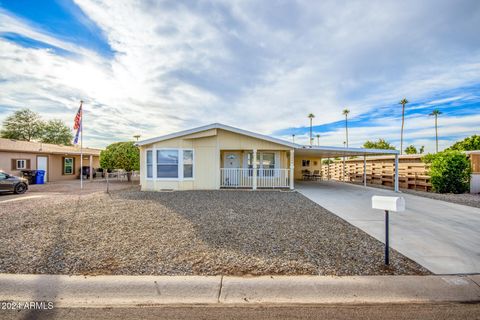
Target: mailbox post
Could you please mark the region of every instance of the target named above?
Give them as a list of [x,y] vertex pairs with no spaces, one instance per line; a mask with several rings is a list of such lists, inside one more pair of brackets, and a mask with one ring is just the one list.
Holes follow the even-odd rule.
[[385,210],[385,265],[389,265],[389,211],[397,212],[401,212],[405,210],[405,201],[403,197],[398,197],[376,196],[372,196],[372,208],[375,209]]

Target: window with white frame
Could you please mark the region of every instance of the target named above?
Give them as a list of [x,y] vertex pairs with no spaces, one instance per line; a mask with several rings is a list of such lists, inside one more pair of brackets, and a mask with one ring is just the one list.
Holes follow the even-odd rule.
[[153,151],[151,150],[147,150],[146,155],[146,168],[147,178],[153,178]]
[[193,179],[194,175],[194,151],[190,149],[155,149],[146,151],[146,178],[167,179],[172,180]]
[[69,175],[74,174],[74,159],[72,158],[64,158],[63,173],[65,175]]
[[16,159],[16,169],[19,170],[26,169],[26,160],[22,159],[18,159],[17,161]]
[[186,178],[193,178],[193,150],[183,150],[183,177]]
[[156,156],[157,170],[157,178],[179,178],[179,153],[177,149],[166,149],[164,150],[157,150]]

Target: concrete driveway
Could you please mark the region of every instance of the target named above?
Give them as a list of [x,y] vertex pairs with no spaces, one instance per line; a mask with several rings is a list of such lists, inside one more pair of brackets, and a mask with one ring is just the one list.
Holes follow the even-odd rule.
[[402,195],[405,199],[407,208],[404,213],[390,213],[390,243],[391,247],[435,273],[440,274],[480,273],[480,209],[446,202],[392,191],[331,181],[320,182],[296,182],[295,186],[297,190],[308,198],[384,243],[384,213],[378,210],[371,209],[371,196],[376,195],[395,196]]

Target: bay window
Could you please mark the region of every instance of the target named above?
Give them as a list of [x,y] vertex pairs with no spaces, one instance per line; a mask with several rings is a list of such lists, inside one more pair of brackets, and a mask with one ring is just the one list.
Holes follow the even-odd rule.
[[146,155],[146,164],[147,178],[153,178],[153,151],[151,150],[147,150]]
[[194,152],[190,149],[173,149],[166,149],[146,150],[146,178],[151,178],[172,180],[193,179],[194,175]]
[[183,177],[186,178],[193,178],[193,150],[183,150]]

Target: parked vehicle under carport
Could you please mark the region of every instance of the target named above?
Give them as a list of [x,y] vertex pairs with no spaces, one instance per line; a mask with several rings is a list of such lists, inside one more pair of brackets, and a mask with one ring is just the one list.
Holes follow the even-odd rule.
[[12,192],[16,194],[21,194],[25,193],[28,189],[28,180],[24,178],[10,175],[2,171],[0,171],[0,192]]

